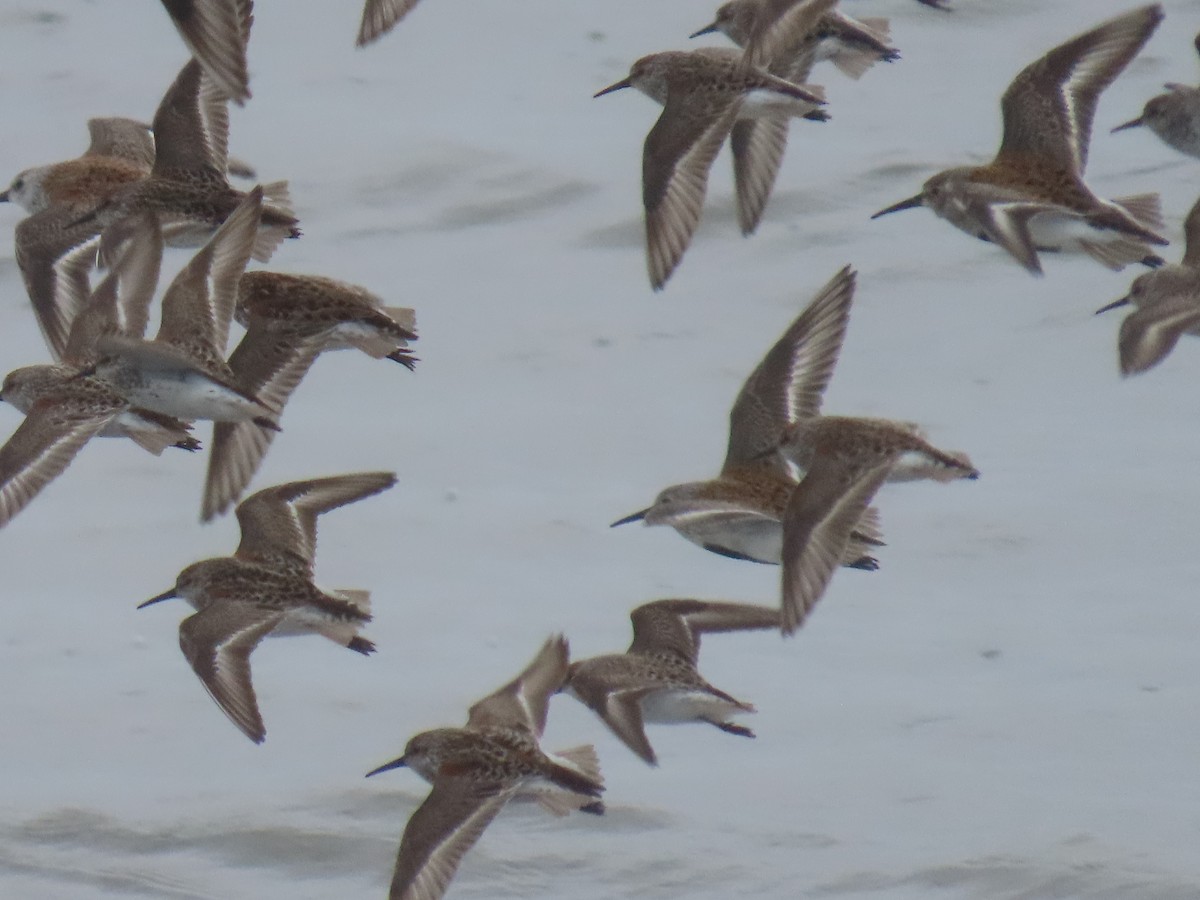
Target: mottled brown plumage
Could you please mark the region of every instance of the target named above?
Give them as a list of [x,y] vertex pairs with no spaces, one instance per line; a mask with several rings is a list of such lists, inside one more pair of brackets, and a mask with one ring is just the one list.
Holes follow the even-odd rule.
[[953,168],[927,179],[921,193],[878,212],[872,218],[923,205],[968,234],[1001,246],[1032,274],[1041,275],[1039,250],[1080,250],[1115,271],[1134,261],[1156,266],[1163,261],[1151,253],[1148,245],[1168,243],[1155,229],[1162,227],[1157,194],[1106,201],[1095,196],[1083,181],[1094,114],[1099,95],[1119,75],[1147,41],[1164,15],[1157,3],[1116,17],[1057,47],[1021,71],[1003,95],[1004,136],[996,158],[986,166]]
[[644,732],[644,722],[705,722],[727,732],[753,738],[751,730],[728,721],[730,715],[755,711],[752,705],[738,700],[709,684],[697,671],[701,635],[708,633],[779,628],[780,609],[745,604],[670,598],[645,604],[631,612],[634,638],[627,652],[572,662],[564,689],[594,711],[622,742],[649,765],[657,765],[657,758]]
[[600,813],[604,809],[598,799],[605,788],[592,746],[575,747],[551,757],[539,748],[538,741],[544,731],[550,697],[562,687],[568,671],[568,645],[561,635],[550,639],[517,678],[471,707],[467,724],[462,728],[442,728],[420,733],[408,741],[403,756],[371,771],[368,776],[406,765],[433,785],[431,792],[409,820],[400,843],[389,896],[393,900],[437,900],[443,896],[463,857],[510,799],[529,796],[554,814],[563,815],[572,810]]

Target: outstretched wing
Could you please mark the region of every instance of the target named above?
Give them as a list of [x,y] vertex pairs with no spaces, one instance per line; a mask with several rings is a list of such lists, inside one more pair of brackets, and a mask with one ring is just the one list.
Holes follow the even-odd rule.
[[842,560],[853,529],[864,514],[872,498],[891,470],[894,458],[860,472],[852,472],[834,458],[818,453],[804,478],[794,491],[784,515],[782,575],[782,629],[784,634],[791,634],[799,627],[821,597]]
[[396,474],[387,472],[368,472],[291,482],[261,490],[239,504],[236,511],[242,535],[235,557],[252,562],[275,563],[280,559],[292,559],[305,574],[312,575],[317,543],[317,521],[321,514],[386,490],[396,483]]
[[523,727],[539,739],[545,727],[549,698],[564,685],[569,665],[569,650],[567,640],[561,634],[548,639],[532,662],[513,680],[492,694],[470,707],[467,728],[479,728],[490,726]]
[[729,442],[723,472],[753,462],[780,446],[785,428],[800,419],[817,415],[820,411],[821,399],[835,368],[846,331],[856,283],[856,273],[848,265],[825,285],[773,346],[745,382],[731,410]]
[[179,628],[179,642],[182,651],[208,693],[234,724],[256,744],[265,740],[265,730],[251,679],[249,656],[261,639],[273,630],[283,617],[283,612],[266,610],[250,603],[231,603],[214,604],[184,620]]
[[441,900],[463,857],[516,791],[516,785],[503,789],[493,784],[480,784],[466,777],[439,774],[434,780],[430,794],[410,818],[401,839],[389,895],[390,900]]
[[781,624],[779,609],[738,603],[703,601],[691,599],[667,599],[645,604],[633,610],[631,614],[634,636],[628,652],[655,653],[674,652],[695,666],[698,661],[701,635],[705,633],[778,628]]
[[996,160],[1037,161],[1049,168],[1083,177],[1094,116],[1099,95],[1123,70],[1149,38],[1164,16],[1161,6],[1155,3],[1115,18],[1055,48],[1020,72],[1002,97],[1004,137]]

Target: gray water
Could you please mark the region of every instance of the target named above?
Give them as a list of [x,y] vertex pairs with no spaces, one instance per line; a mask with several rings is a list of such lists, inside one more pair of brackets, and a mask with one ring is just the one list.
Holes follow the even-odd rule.
[[[325,518],[317,570],[323,584],[372,590],[378,654],[368,660],[312,638],[265,642],[252,660],[268,741],[253,747],[206,697],[176,645],[184,604],[133,607],[169,586],[183,565],[236,547],[236,522],[197,523],[204,458],[171,452],[157,461],[126,442],[96,441],[0,537],[4,594],[0,646],[0,896],[18,898],[312,898],[384,896],[402,826],[428,789],[412,772],[361,779],[420,729],[463,722],[468,705],[515,674],[550,632],[566,631],[577,657],[625,647],[630,607],[666,595],[774,602],[779,571],[706,554],[665,529],[606,528],[669,484],[715,473],[724,449],[728,408],[746,374],[819,286],[848,261],[861,272],[852,325],[825,409],[921,421],[938,445],[967,450],[984,475],[977,483],[889,486],[878,496],[887,540],[878,574],[842,571],[803,632],[792,642],[757,633],[707,639],[701,668],[716,685],[759,706],[753,742],[698,726],[650,727],[662,767],[648,770],[574,700],[554,700],[546,746],[596,742],[608,783],[609,815],[556,820],[524,805],[506,809],[464,861],[451,897],[1192,898],[1200,895],[1196,637],[1200,346],[1187,341],[1152,373],[1123,383],[1116,369],[1117,314],[1093,319],[1092,310],[1124,293],[1131,278],[1078,258],[1048,259],[1043,280],[921,210],[870,222],[868,214],[913,193],[932,171],[989,157],[999,138],[998,98],[1015,72],[1047,49],[1131,4],[1102,0],[961,0],[951,16],[902,0],[847,0],[852,13],[890,16],[903,59],[853,82],[823,70],[833,121],[799,126],[759,235],[738,236],[727,159],[717,160],[702,229],[664,294],[650,294],[641,253],[640,148],[658,108],[633,91],[591,100],[642,54],[681,46],[714,12],[702,1],[427,0],[380,45],[355,53],[358,2],[259,0],[251,52],[253,101],[232,114],[231,152],[255,164],[263,180],[289,178],[306,236],[281,248],[270,267],[350,279],[419,312],[418,371],[344,352],[323,357],[294,396],[256,485],[364,469],[395,468],[397,488]],[[80,153],[92,115],[149,117],[186,55],[161,9],[149,0],[0,2],[1,174]],[[1108,135],[1166,81],[1195,82],[1200,3],[1173,0],[1158,34],[1100,104],[1088,180],[1103,197],[1160,190],[1172,239],[1200,189],[1197,166],[1139,131]],[[9,250],[0,251],[0,357],[7,369],[46,358]],[[0,428],[16,429],[19,414],[3,406]]]

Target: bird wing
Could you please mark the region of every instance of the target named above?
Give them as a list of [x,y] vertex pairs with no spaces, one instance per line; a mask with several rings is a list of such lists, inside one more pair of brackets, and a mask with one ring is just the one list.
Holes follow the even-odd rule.
[[781,444],[786,427],[802,418],[819,414],[822,397],[835,368],[847,327],[856,284],[856,273],[848,265],[825,285],[773,346],[745,382],[731,410],[729,442],[723,472],[761,459]]
[[179,641],[181,650],[210,696],[237,727],[256,744],[265,740],[265,730],[252,683],[249,656],[259,641],[274,629],[283,618],[283,613],[242,602],[227,602],[213,604],[184,620],[179,627]]
[[52,480],[64,471],[84,444],[124,409],[124,404],[116,402],[75,402],[52,395],[41,398],[33,405],[22,423],[0,450],[0,527],[4,526],[18,513]]
[[[321,351],[322,342],[311,339],[296,339],[282,331],[261,325],[248,331],[230,357],[229,364],[239,387],[274,411],[278,415]],[[259,467],[276,433],[250,421],[236,422],[216,422],[202,504],[202,520],[206,521],[223,512],[240,497]]]
[[489,726],[523,727],[539,739],[545,727],[549,698],[564,685],[569,668],[569,648],[566,639],[560,634],[548,639],[534,659],[517,677],[492,694],[475,703],[469,710],[467,728],[481,728]]
[[706,191],[709,168],[735,120],[740,100],[732,94],[722,108],[714,110],[704,103],[698,103],[685,91],[672,88],[668,92],[664,110],[646,138],[643,157],[643,196],[647,245],[647,260],[651,283],[655,290],[661,289],[686,250],[699,221]]
[[154,214],[147,212],[135,216],[128,222],[130,239],[122,244],[124,248],[118,261],[96,288],[72,324],[63,357],[75,366],[86,367],[97,361],[96,343],[102,336],[115,334],[143,338],[148,323],[150,306],[157,286],[163,249],[162,234]]
[[114,158],[129,162],[149,173],[155,158],[154,139],[149,125],[131,119],[119,117],[90,118],[87,124],[90,137],[90,145],[83,155]]
[[628,652],[657,653],[674,652],[695,666],[698,661],[701,635],[705,633],[780,628],[780,611],[775,608],[736,603],[702,601],[691,599],[667,599],[645,604],[633,610],[631,614],[634,636]]
[[418,0],[367,0],[364,6],[360,27],[355,46],[362,47],[374,41],[387,32],[416,6]]
[[228,115],[226,94],[204,72],[200,62],[193,58],[182,69],[164,96],[154,116],[153,127],[156,153],[153,170],[153,175],[168,176],[182,172],[204,173],[208,177],[224,181],[227,165]]
[[260,186],[246,194],[238,206],[174,279],[164,295],[162,305],[162,319],[156,340],[176,345],[205,347],[213,356],[224,359],[230,326],[237,297],[238,284],[252,253],[262,212],[263,192]]
[[396,483],[396,474],[388,472],[366,472],[286,483],[259,491],[239,504],[236,511],[242,534],[235,556],[246,561],[255,562],[272,559],[280,554],[296,557],[311,575],[316,551],[318,518],[321,514],[386,490]]
[[894,457],[860,472],[851,472],[836,459],[818,452],[804,478],[793,493],[784,514],[782,568],[782,628],[784,635],[793,633],[820,599],[843,557],[853,529],[865,512],[871,499],[888,475],[894,462]]
[[1152,4],[1115,18],[1052,49],[1018,74],[1003,96],[1001,103],[1004,122],[1004,134],[997,160],[1034,162],[1081,178],[1085,169],[1092,126],[1099,95],[1138,53],[1164,16],[1160,5]]
[[516,785],[506,788],[493,784],[481,784],[462,776],[440,774],[434,778],[432,791],[409,819],[401,839],[389,893],[390,900],[441,900],[463,857],[516,791]]

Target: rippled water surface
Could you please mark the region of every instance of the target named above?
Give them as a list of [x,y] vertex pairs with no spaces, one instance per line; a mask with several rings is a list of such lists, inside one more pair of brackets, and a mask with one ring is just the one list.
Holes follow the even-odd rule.
[[[16,898],[351,898],[384,896],[399,833],[427,787],[409,771],[361,780],[421,729],[463,721],[468,704],[513,676],[551,631],[565,630],[580,657],[624,647],[630,607],[661,596],[775,600],[778,571],[708,555],[664,529],[606,528],[668,484],[714,473],[724,451],[727,410],[747,372],[818,287],[848,261],[861,271],[854,317],[826,410],[919,420],[939,445],[967,450],[984,475],[977,483],[887,486],[879,497],[888,542],[877,574],[843,570],[803,633],[788,643],[761,633],[707,639],[702,666],[713,683],[758,705],[755,742],[697,726],[650,730],[663,765],[649,770],[573,700],[555,700],[546,745],[597,744],[609,785],[609,816],[554,819],[523,805],[506,810],[467,858],[450,892],[460,898],[1192,898],[1200,894],[1197,536],[1200,531],[1200,346],[1187,341],[1156,371],[1123,383],[1115,366],[1116,319],[1090,313],[1125,292],[1130,279],[1078,258],[1046,259],[1043,280],[921,210],[870,222],[868,214],[913,193],[932,171],[989,157],[999,139],[998,95],[1026,61],[1129,4],[1103,0],[960,0],[952,16],[903,0],[845,0],[852,13],[890,16],[903,59],[853,82],[824,70],[832,122],[798,125],[766,221],[752,241],[737,235],[728,160],[717,159],[703,227],[665,293],[650,294],[641,252],[640,147],[658,109],[633,91],[591,100],[642,54],[682,46],[714,13],[702,0],[427,0],[381,44],[355,53],[358,0],[259,0],[251,50],[253,102],[232,114],[231,152],[255,164],[264,180],[289,177],[306,236],[281,248],[271,267],[348,278],[420,313],[417,372],[347,353],[323,357],[293,399],[256,485],[360,469],[395,468],[393,491],[325,517],[317,571],[324,584],[372,589],[378,654],[368,660],[313,638],[267,641],[253,657],[268,741],[251,746],[206,698],[176,645],[183,604],[133,608],[170,584],[183,565],[236,547],[236,522],[197,523],[204,458],[172,452],[157,460],[120,441],[97,441],[0,536],[4,592],[0,632],[0,896]],[[149,0],[0,1],[1,175],[79,153],[92,115],[149,117],[186,55],[159,6]],[[1200,188],[1200,166],[1137,131],[1108,135],[1166,81],[1195,82],[1200,2],[1168,0],[1166,23],[1100,105],[1088,179],[1104,197],[1160,190],[1172,239]],[[0,251],[0,351],[6,370],[46,357],[8,248]],[[20,415],[3,406],[0,429],[16,429]],[[3,228],[17,223],[20,210],[0,207]]]

